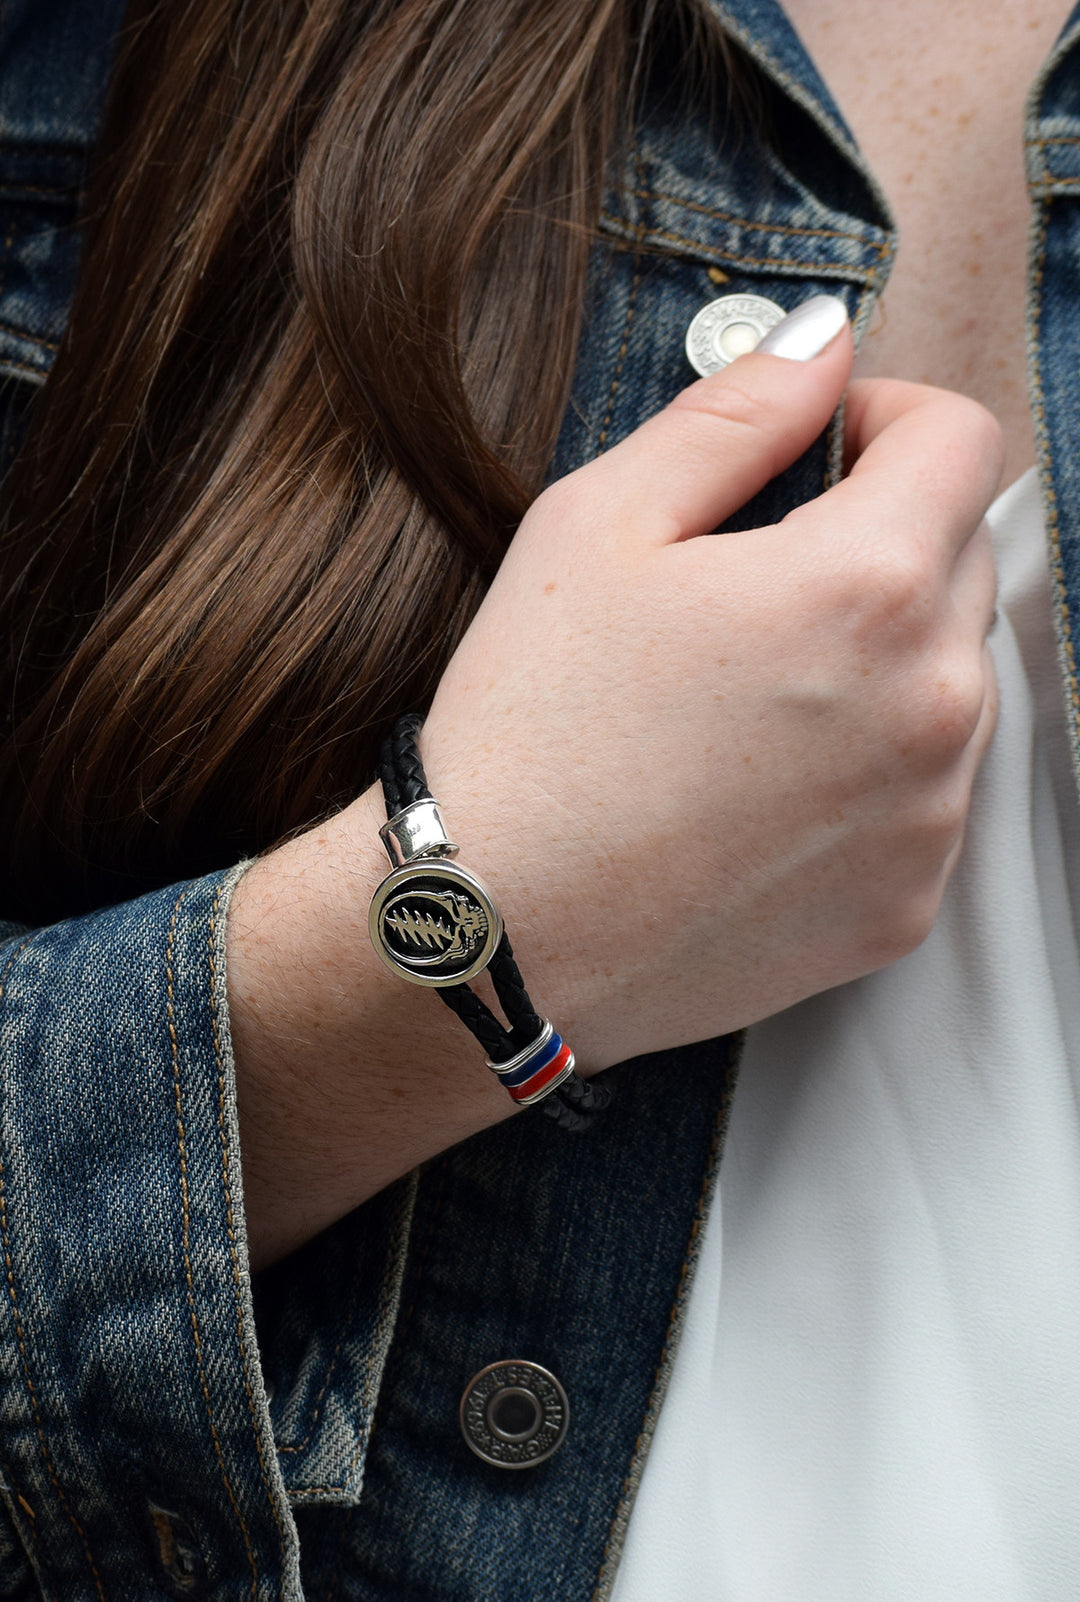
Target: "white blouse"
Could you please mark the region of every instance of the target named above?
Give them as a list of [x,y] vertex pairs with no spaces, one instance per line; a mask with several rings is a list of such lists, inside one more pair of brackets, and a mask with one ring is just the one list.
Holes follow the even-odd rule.
[[1080,906],[1080,826],[1056,665],[1041,514],[1034,469],[1001,495],[989,514],[1000,569],[1000,619],[991,638],[1002,692],[999,728],[975,788],[966,844],[933,933],[920,949],[886,970],[802,1004],[751,1029],[720,1180],[669,1393],[634,1508],[614,1602],[1075,1602],[1080,1584],[1080,960],[1072,908]]

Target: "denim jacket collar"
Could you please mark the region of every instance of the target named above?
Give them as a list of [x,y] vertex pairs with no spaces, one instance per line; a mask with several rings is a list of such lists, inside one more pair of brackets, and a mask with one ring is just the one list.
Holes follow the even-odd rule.
[[[881,187],[863,159],[826,86],[777,0],[708,0],[724,30],[779,93],[776,104],[797,107],[806,119],[803,128],[791,128],[791,141],[814,146],[814,178],[780,152],[742,134],[738,128],[719,130],[702,115],[688,116],[673,127],[669,116],[645,114],[622,176],[619,216],[606,213],[603,226],[658,249],[699,249],[709,261],[769,270],[813,272],[863,282],[872,274],[878,285],[885,280],[895,247],[895,222]],[[821,144],[831,182],[822,183]],[[740,143],[737,160],[726,146]]]

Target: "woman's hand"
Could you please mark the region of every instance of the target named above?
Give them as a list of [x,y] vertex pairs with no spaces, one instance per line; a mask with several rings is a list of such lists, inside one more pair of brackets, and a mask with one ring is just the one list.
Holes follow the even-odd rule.
[[[980,406],[951,394],[883,380],[853,386],[848,403],[851,475],[775,527],[711,538],[708,532],[804,450],[826,425],[850,374],[851,340],[846,329],[813,361],[755,354],[695,385],[626,441],[542,494],[524,521],[496,581],[442,680],[421,738],[429,778],[463,860],[489,884],[505,916],[531,994],[590,1068],[727,1031],[900,957],[927,935],[960,845],[973,777],[995,725],[995,683],[985,640],[994,607],[994,569],[983,517],[1000,477],[1000,432]],[[255,1265],[283,1254],[424,1159],[508,1114],[511,1105],[459,1023],[434,998],[386,973],[367,941],[366,904],[387,866],[377,838],[381,796],[372,789],[342,813],[259,861],[238,884],[229,921],[229,1010],[236,1049],[247,1217]]]
[[815,361],[753,355],[691,388],[623,443],[546,491],[529,512],[485,602],[442,681],[422,738],[429,778],[469,862],[496,890],[536,1003],[558,1020],[586,1068],[730,1030],[901,957],[928,934],[961,841],[973,777],[996,722],[995,676],[985,642],[994,607],[994,568],[983,515],[998,486],[1002,454],[998,426],[978,404],[948,393],[884,380],[854,385],[848,403],[851,476],[774,527],[711,538],[709,532],[809,444],[827,422],[850,371],[851,337],[845,330]]

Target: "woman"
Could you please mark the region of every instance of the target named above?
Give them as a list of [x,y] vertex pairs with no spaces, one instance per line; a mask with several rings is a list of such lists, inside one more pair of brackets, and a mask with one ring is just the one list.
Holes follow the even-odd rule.
[[[971,786],[995,724],[992,563],[983,518],[1001,474],[998,430],[969,400],[881,382],[852,390],[846,426],[851,475],[836,484],[840,431],[822,437],[850,375],[851,341],[831,302],[776,330],[781,356],[749,355],[638,428],[685,385],[684,330],[702,302],[754,292],[786,312],[831,290],[864,328],[892,257],[890,222],[810,63],[772,6],[649,18],[613,6],[261,11],[209,5],[130,16],[70,331],[8,487],[9,734],[4,771],[12,916],[56,928],[13,940],[3,983],[9,1068],[3,1222],[8,1270],[10,1593],[293,1595],[304,1595],[608,1596],[685,1310],[730,1086],[724,1034],[899,958],[926,936],[958,856]],[[396,712],[426,709],[422,755],[464,859],[495,888],[528,984],[589,1071],[651,1053],[613,1076],[617,1100],[577,1141],[531,1113],[495,1127],[509,1107],[456,1020],[385,973],[366,944],[366,904],[380,877],[375,748]],[[456,1414],[474,1376],[516,1358],[527,1397],[550,1370],[569,1395],[570,1427],[550,1461],[516,1475],[469,1455]],[[1048,318],[1061,304],[1062,219],[1046,171]],[[1068,154],[1067,84],[1048,79],[1041,148]],[[1044,428],[1069,432],[1051,362]],[[814,1583],[803,1551],[779,1580],[804,1595]],[[881,1576],[857,1565],[850,1594],[885,1593]],[[618,1584],[655,1589],[634,1550]],[[1070,482],[1060,454],[1046,468],[1063,507]],[[248,1240],[259,1283],[257,1345],[248,1288]],[[873,1518],[844,1533],[872,1551]],[[245,874],[226,864],[267,850]]]

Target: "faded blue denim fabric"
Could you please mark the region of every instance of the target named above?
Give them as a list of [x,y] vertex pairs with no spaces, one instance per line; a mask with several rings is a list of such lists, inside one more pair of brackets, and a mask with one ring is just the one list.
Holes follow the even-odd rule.
[[[449,1152],[343,1221],[251,1286],[246,1259],[222,932],[234,870],[35,933],[13,933],[0,951],[0,1467],[0,1596],[71,1602],[188,1597],[335,1602],[599,1602],[608,1595],[680,1329],[734,1081],[734,1044],[711,1042],[613,1069],[619,1098],[601,1126],[578,1142],[528,1113]],[[624,168],[613,177],[595,250],[574,389],[551,475],[560,476],[628,433],[690,381],[682,337],[698,307],[724,293],[761,292],[789,309],[820,289],[844,296],[859,331],[865,328],[896,248],[891,217],[840,116],[775,0],[711,0],[760,78],[769,145],[743,124],[686,107],[659,70]],[[46,372],[74,281],[76,168],[91,143],[118,6],[87,0],[21,0],[0,13],[0,163],[43,186],[58,147],[70,161],[63,197],[11,192],[0,284],[0,370],[23,379]],[[1080,71],[1074,22],[1031,100],[1030,171],[1037,207],[1031,318],[1042,469],[1061,581],[1060,631],[1075,732],[1080,704],[1070,640],[1080,618],[1079,362]],[[486,1363],[517,1356],[552,1368],[570,1393],[571,1432],[553,1460],[520,1474],[485,1467],[459,1439],[456,1406],[467,1380]],[[840,424],[732,521],[747,527],[815,496],[838,470]]]
[[0,11],[0,375],[40,384],[47,373],[64,328],[77,268],[79,238],[75,222],[98,126],[115,34],[123,18],[123,0],[95,0],[93,5],[71,0],[6,0]]
[[80,239],[77,221],[101,114],[115,36],[122,20],[125,0],[5,0],[0,7],[0,475],[7,469],[21,439],[30,405],[49,371],[64,329],[77,271]]
[[1080,560],[1080,295],[1080,10],[1077,6],[1033,87],[1027,105],[1026,146],[1028,185],[1033,201],[1027,317],[1031,399],[1055,593],[1055,618],[1074,768],[1080,778]]
[[[273,1457],[251,1327],[234,1096],[216,972],[223,961],[223,904],[232,876],[218,876],[29,935],[15,935],[0,952],[0,1060],[4,1065],[0,1127],[0,1244],[6,1269],[0,1342],[0,1446],[8,1509],[44,1594],[64,1598],[162,1595],[165,1514],[182,1530],[192,1576],[215,1575],[224,1595],[253,1595],[252,1576],[296,1567],[287,1547],[285,1498],[268,1473]],[[276,1579],[261,1595],[278,1595]]]

